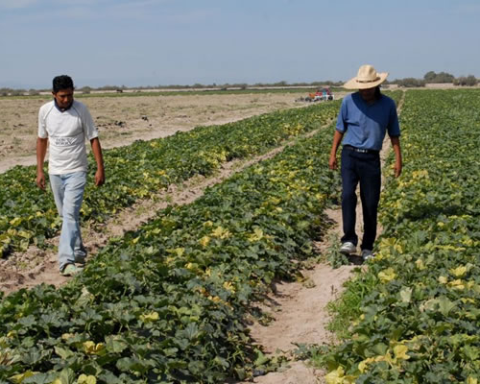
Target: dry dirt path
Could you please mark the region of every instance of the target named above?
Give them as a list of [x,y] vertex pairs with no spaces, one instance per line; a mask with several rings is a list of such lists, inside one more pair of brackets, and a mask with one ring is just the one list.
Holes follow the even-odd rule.
[[[335,269],[324,263],[318,264],[311,270],[302,271],[308,284],[296,282],[292,283],[278,282],[274,288],[274,293],[269,296],[268,305],[264,309],[274,318],[268,326],[264,326],[256,322],[251,326],[251,334],[257,346],[269,355],[280,353],[288,355],[297,348],[296,344],[330,344],[335,343],[335,336],[326,329],[330,319],[326,305],[331,301],[337,299],[343,290],[343,285],[350,277],[352,271],[362,260],[353,256],[351,265],[346,265]],[[280,372],[275,372],[254,378],[252,383],[263,384],[315,384],[324,383],[325,372],[314,368],[300,361],[295,361]],[[316,243],[316,248],[321,255],[325,255],[333,245],[331,242],[340,239],[343,232],[341,226],[342,218],[341,207],[334,209],[328,209],[325,213],[331,225],[321,242]],[[363,217],[361,204],[359,204],[356,213],[356,233],[363,233]],[[391,148],[390,140],[386,138],[381,153],[382,167]],[[405,92],[397,108],[399,114],[403,105]],[[379,227],[379,235],[383,228]]]

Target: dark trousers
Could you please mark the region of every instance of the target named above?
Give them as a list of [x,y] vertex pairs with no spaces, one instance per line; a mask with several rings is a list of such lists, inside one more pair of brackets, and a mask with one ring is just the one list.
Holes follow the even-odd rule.
[[341,239],[342,243],[347,242],[351,242],[357,246],[358,241],[358,237],[355,231],[356,217],[356,208],[357,200],[356,189],[359,182],[360,184],[360,193],[363,211],[364,229],[364,234],[361,246],[362,251],[364,249],[372,250],[377,231],[377,213],[380,196],[381,184],[381,170],[379,153],[359,153],[347,148],[343,148],[341,157],[342,195],[342,211],[344,235]]

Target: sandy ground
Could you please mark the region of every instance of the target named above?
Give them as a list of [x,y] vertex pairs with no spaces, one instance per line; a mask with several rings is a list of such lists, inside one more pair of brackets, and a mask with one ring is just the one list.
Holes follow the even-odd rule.
[[[186,131],[200,125],[224,124],[252,116],[277,110],[304,106],[307,104],[294,102],[301,94],[264,93],[266,94],[219,95],[145,96],[78,98],[88,106],[99,129],[101,143],[104,148],[127,145],[138,139],[146,140],[171,135],[178,131]],[[37,133],[38,108],[51,99],[46,95],[44,99],[16,99],[0,98],[0,173],[15,165],[35,165],[35,149]]]

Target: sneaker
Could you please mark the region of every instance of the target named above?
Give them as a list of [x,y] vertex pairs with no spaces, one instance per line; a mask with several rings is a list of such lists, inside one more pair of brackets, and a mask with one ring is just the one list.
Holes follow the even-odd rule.
[[86,263],[86,258],[84,257],[75,257],[75,263],[81,265],[79,266],[84,266]]
[[77,274],[81,271],[81,268],[78,267],[74,264],[67,264],[63,269],[61,273],[62,273],[63,276],[73,276]]
[[355,254],[356,252],[356,246],[351,242],[344,242],[340,248],[340,253],[347,255]]
[[362,249],[361,255],[364,261],[370,260],[370,259],[374,258],[374,256],[373,251],[368,249],[364,249],[363,251]]

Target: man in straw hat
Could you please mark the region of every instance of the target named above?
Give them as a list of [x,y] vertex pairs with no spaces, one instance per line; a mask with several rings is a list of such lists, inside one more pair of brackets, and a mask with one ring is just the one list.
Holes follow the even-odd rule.
[[356,187],[360,182],[360,195],[363,209],[364,231],[361,247],[361,256],[365,261],[373,257],[372,251],[376,235],[378,202],[380,198],[381,180],[380,152],[384,138],[387,132],[391,140],[395,156],[394,172],[396,177],[400,176],[402,168],[402,161],[400,143],[400,131],[395,102],[380,92],[380,84],[386,80],[388,73],[378,73],[372,65],[363,65],[359,68],[357,76],[345,83],[344,87],[348,89],[355,89],[359,91],[348,95],[343,99],[337,122],[329,163],[331,169],[337,169],[337,150],[343,138],[343,147],[341,155],[342,197],[343,236],[340,252],[347,255],[356,254],[358,239],[355,229],[357,196]]

